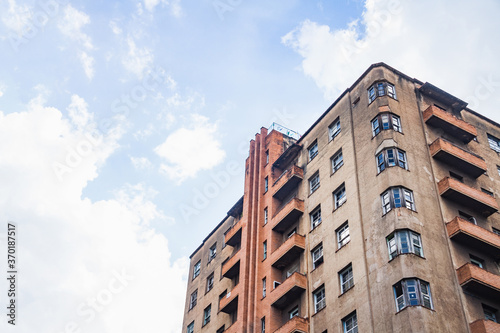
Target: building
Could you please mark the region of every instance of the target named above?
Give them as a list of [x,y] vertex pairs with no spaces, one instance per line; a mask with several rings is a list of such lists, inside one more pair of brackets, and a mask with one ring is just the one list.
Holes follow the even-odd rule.
[[500,218],[497,199],[500,194],[500,125],[467,108],[467,103],[435,86],[410,77],[382,63],[373,65],[325,111],[301,137],[278,126],[261,130],[250,143],[249,156],[246,161],[244,195],[192,255],[182,332],[241,332],[246,333],[337,332],[500,332]]

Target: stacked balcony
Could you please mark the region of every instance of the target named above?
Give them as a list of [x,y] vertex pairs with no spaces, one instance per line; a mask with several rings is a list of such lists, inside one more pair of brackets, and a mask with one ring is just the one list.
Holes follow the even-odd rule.
[[446,224],[448,235],[451,239],[462,244],[493,256],[496,260],[500,259],[500,236],[496,234],[459,217],[455,217],[454,219]]
[[234,247],[239,244],[241,244],[242,226],[242,222],[240,218],[226,233],[225,236],[225,244]]
[[480,319],[475,321],[470,324],[470,327],[471,333],[496,333],[500,332],[500,324],[493,321],[489,320]]
[[495,198],[483,192],[466,185],[459,181],[448,177],[447,177],[438,182],[438,191],[442,197],[452,200],[461,205],[466,206],[486,216],[489,216],[498,211],[498,205]]
[[474,126],[452,115],[452,114],[433,105],[430,105],[423,113],[423,118],[426,123],[434,127],[440,128],[446,132],[460,139],[465,143],[467,143],[474,139],[477,135],[477,131]]
[[238,298],[240,291],[240,284],[236,285],[231,291],[227,293],[225,297],[224,297],[220,300],[219,307],[220,311],[226,313],[230,314],[237,310],[238,304]]
[[273,218],[274,223],[272,229],[274,231],[282,233],[288,228],[303,214],[304,210],[304,200],[299,199],[295,197],[289,201],[285,204],[282,207],[278,212]]
[[271,254],[271,265],[276,268],[280,269],[284,268],[297,259],[297,258],[305,249],[305,237],[298,234],[294,234],[289,238],[277,249]]
[[303,169],[295,165],[294,165],[282,173],[273,185],[274,190],[273,197],[274,197],[282,201],[293,189],[297,187],[299,183],[303,180],[303,176],[304,172]]
[[480,296],[495,299],[500,299],[500,276],[487,271],[471,263],[468,263],[457,269],[458,280],[461,286],[466,290]]
[[307,319],[306,319],[296,316],[291,319],[278,329],[279,330],[274,331],[274,333],[307,333],[309,332],[308,323]]
[[307,284],[307,280],[306,276],[298,272],[296,272],[289,276],[286,280],[270,293],[271,305],[274,307],[282,310],[292,302],[300,297],[302,293],[306,290]]
[[439,138],[430,145],[430,154],[436,159],[454,166],[473,177],[476,178],[483,174],[488,170],[484,159],[455,145],[449,141]]
[[240,266],[240,257],[241,251],[237,251],[234,255],[227,259],[222,265],[222,276],[231,279],[239,274]]

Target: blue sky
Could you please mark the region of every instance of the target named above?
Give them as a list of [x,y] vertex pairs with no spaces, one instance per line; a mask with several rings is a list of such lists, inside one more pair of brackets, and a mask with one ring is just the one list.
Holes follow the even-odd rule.
[[[243,189],[243,169],[249,142],[262,126],[268,127],[274,121],[302,133],[370,64],[382,61],[422,81],[428,81],[468,102],[473,109],[500,123],[500,62],[499,3],[493,0],[468,3],[423,0],[419,2],[390,0],[346,1],[151,0],[108,2],[3,0],[0,4],[0,151],[0,239],[4,240],[7,220],[17,222],[20,234],[22,316],[16,329],[20,332],[64,332],[76,327],[84,332],[180,332],[189,256],[241,196]],[[147,299],[148,305],[138,309],[135,305]],[[1,321],[2,332],[13,330]]]

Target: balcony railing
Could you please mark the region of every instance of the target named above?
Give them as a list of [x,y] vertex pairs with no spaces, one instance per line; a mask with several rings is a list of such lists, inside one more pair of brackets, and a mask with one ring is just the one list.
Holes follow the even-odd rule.
[[468,263],[457,269],[458,279],[461,286],[469,292],[471,292],[480,296],[500,300],[500,276],[494,274],[471,263]]
[[282,201],[303,179],[303,169],[295,165],[292,166],[292,167],[283,172],[273,185],[276,190],[274,192],[272,196]]
[[241,243],[242,227],[242,220],[240,219],[226,232],[225,237],[225,244],[226,244],[233,247],[240,243]]
[[241,284],[237,284],[231,291],[226,294],[226,296],[221,299],[219,304],[219,308],[221,312],[227,313],[229,314],[233,312],[237,309],[238,303],[238,297],[240,292]]
[[307,319],[296,316],[291,319],[278,329],[273,333],[308,333],[309,331],[308,323]]
[[438,182],[438,188],[440,195],[462,205],[467,206],[484,215],[485,216],[489,216],[498,211],[498,205],[495,198],[483,192],[466,185],[459,181],[449,177],[447,177]]
[[231,278],[239,274],[240,264],[240,258],[241,250],[238,250],[237,252],[233,254],[233,256],[227,259],[222,265],[222,276],[227,278]]
[[295,272],[282,283],[276,289],[272,290],[269,296],[271,300],[271,305],[279,309],[282,309],[289,305],[290,303],[300,297],[300,296],[306,289],[307,284],[307,280],[306,276],[300,273]]
[[273,230],[279,232],[283,232],[289,227],[303,214],[304,210],[304,200],[299,199],[297,198],[293,198],[283,206],[273,218]]
[[450,113],[435,106],[431,104],[423,113],[423,118],[426,123],[432,126],[440,128],[463,141],[463,142],[468,143],[477,136],[477,132],[476,128],[472,125],[464,121],[459,119]]
[[430,145],[430,154],[436,159],[454,166],[475,178],[476,178],[486,172],[487,168],[486,163],[484,159],[476,155],[461,148],[446,140],[439,138]]
[[305,250],[305,236],[294,234],[289,238],[277,249],[271,254],[271,260],[272,266],[277,268],[282,269],[297,259],[300,254]]
[[490,231],[485,229],[459,217],[455,217],[454,219],[446,224],[447,231],[450,238],[460,243],[478,250],[493,256],[496,259],[500,259],[500,236]]
[[489,320],[480,319],[475,321],[470,324],[470,327],[471,333],[496,333],[500,332],[500,324]]

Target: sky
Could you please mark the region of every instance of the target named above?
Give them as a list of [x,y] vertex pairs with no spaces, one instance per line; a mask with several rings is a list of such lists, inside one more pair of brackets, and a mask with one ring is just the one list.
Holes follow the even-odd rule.
[[[469,103],[470,108],[500,123],[500,1],[389,0],[345,1],[152,0],[130,1],[0,0],[0,252],[5,254],[8,223],[16,224],[17,316],[15,327],[6,322],[8,280],[0,278],[1,332],[124,332],[180,333],[190,255],[243,194],[243,170],[249,142],[262,127],[268,127],[275,122],[303,134],[335,99],[373,63],[384,62],[410,76],[431,83]],[[7,275],[7,261],[0,259],[1,276]]]

